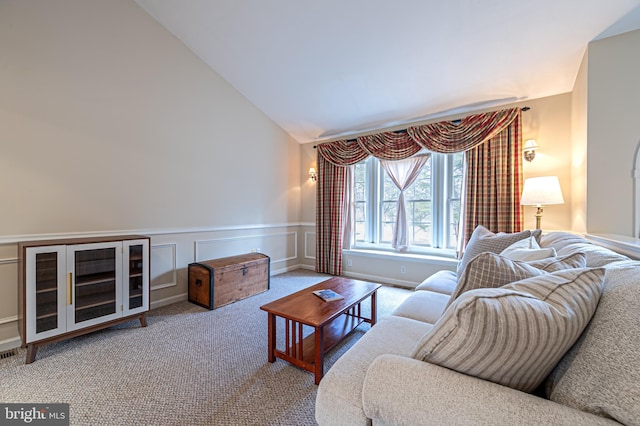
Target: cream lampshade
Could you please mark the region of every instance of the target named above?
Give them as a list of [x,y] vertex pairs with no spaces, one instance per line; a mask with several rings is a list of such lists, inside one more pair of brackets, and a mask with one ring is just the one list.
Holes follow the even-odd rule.
[[558,204],[563,204],[564,201],[558,177],[556,176],[548,176],[544,177],[538,177],[525,179],[520,205],[528,205],[537,207],[536,218],[536,229],[541,229],[541,221],[543,210],[543,206]]

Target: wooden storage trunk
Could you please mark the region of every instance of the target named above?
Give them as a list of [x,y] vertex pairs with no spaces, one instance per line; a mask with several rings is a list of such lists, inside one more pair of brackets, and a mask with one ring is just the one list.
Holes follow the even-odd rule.
[[214,309],[268,290],[270,285],[270,260],[268,256],[258,253],[251,253],[241,255],[192,263],[188,265],[188,301],[210,309]]

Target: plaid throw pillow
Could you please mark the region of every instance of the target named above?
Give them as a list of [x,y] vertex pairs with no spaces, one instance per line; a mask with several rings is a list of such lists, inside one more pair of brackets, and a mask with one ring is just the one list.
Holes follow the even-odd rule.
[[464,293],[471,290],[482,288],[497,288],[509,283],[540,275],[546,272],[524,262],[514,261],[504,256],[489,252],[485,252],[480,254],[470,261],[459,278],[457,285],[447,305],[448,306],[457,298]]
[[479,254],[485,252],[499,253],[515,242],[525,239],[531,236],[531,231],[527,230],[516,233],[500,233],[496,234],[479,224],[474,230],[465,249],[465,251],[458,265],[457,270],[458,276],[460,276],[469,262]]

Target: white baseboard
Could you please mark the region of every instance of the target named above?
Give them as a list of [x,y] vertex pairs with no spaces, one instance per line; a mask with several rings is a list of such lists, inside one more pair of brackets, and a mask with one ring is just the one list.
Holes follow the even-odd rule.
[[399,280],[390,278],[358,273],[346,272],[343,271],[342,275],[346,277],[367,281],[371,281],[376,282],[385,283],[400,287],[411,289],[416,289],[417,283],[410,281]]
[[21,338],[19,337],[15,337],[11,338],[0,341],[0,352],[2,352],[13,349],[18,348],[21,346]]
[[181,294],[162,299],[154,301],[150,303],[150,309],[155,309],[164,306],[179,302],[186,300],[188,300],[188,293],[183,293]]

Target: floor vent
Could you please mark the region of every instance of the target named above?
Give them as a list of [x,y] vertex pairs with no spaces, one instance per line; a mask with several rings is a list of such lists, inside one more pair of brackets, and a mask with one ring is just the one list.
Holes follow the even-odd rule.
[[0,352],[0,359],[4,359],[17,355],[17,349],[13,349],[2,352]]

